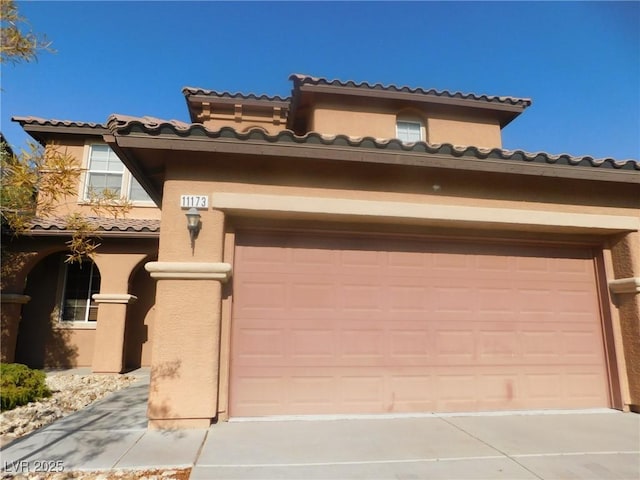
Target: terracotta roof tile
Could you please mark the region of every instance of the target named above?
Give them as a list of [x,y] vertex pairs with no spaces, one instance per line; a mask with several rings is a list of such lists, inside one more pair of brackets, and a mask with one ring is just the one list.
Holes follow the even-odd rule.
[[246,132],[239,132],[230,127],[223,127],[218,130],[209,130],[201,124],[182,124],[178,126],[170,122],[160,122],[156,119],[149,123],[145,118],[125,117],[113,114],[106,123],[112,132],[124,135],[131,133],[162,134],[178,134],[182,136],[203,136],[214,139],[230,138],[245,141],[262,141],[272,143],[276,142],[304,144],[317,144],[329,146],[385,150],[393,150],[410,152],[449,155],[456,157],[471,157],[479,159],[495,159],[565,165],[580,167],[595,167],[634,170],[640,170],[640,162],[632,159],[620,161],[612,158],[597,159],[590,156],[578,157],[567,154],[551,154],[543,152],[530,153],[521,150],[491,149],[468,146],[457,146],[450,144],[431,144],[424,142],[404,143],[396,139],[387,139],[383,140],[370,137],[355,138],[344,135],[327,136],[313,131],[300,137],[288,130],[271,135],[260,129],[253,129]]
[[209,96],[219,98],[228,98],[244,100],[258,100],[282,102],[290,102],[290,97],[271,96],[265,95],[248,94],[225,92],[227,91],[221,92],[210,90],[194,87],[185,87],[181,90],[186,97],[193,96]]
[[183,130],[189,128],[192,124],[178,120],[174,119],[169,120],[165,120],[150,116],[138,117],[126,115],[119,115],[111,115],[108,120],[107,125],[108,125],[112,117],[117,116],[120,120],[125,122],[132,121],[132,122],[141,121],[150,128],[163,125],[171,125],[177,129]]
[[374,84],[363,82],[358,83],[352,80],[345,81],[333,80],[301,74],[292,74],[289,78],[293,81],[295,86],[304,85],[320,85],[346,87],[374,90],[398,92],[427,95],[439,97],[455,98],[480,101],[492,102],[504,104],[517,105],[524,107],[528,107],[532,104],[532,100],[528,98],[520,98],[508,96],[495,96],[483,94],[465,93],[453,91],[417,88],[413,88],[405,86]]
[[[155,219],[118,219],[98,217],[86,217],[90,224],[97,225],[99,233],[110,232],[114,234],[121,233],[136,233],[157,234],[160,230],[160,221]],[[34,218],[31,222],[30,230],[33,232],[40,232],[45,231],[52,232],[61,232],[66,231],[66,221],[64,217],[54,217],[45,218],[39,217]]]
[[101,123],[85,122],[65,120],[49,119],[45,119],[33,116],[14,116],[11,120],[21,124],[22,126],[27,125],[49,126],[60,127],[75,127],[91,129],[107,129],[106,125]]

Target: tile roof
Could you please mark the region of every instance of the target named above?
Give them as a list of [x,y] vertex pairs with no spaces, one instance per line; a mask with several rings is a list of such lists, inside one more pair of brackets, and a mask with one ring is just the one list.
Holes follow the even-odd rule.
[[532,104],[532,100],[528,98],[520,98],[508,96],[495,96],[483,94],[465,93],[453,91],[417,88],[413,88],[405,86],[374,84],[363,82],[358,83],[352,80],[345,81],[333,80],[301,74],[293,74],[288,78],[294,82],[294,87],[302,85],[319,85],[341,87],[348,87],[360,89],[418,94],[438,97],[453,98],[468,100],[483,101],[503,104],[516,105],[526,108]]
[[[109,233],[113,235],[123,234],[123,236],[142,234],[146,236],[158,236],[160,229],[160,220],[152,219],[117,219],[101,217],[85,217],[90,224],[97,227],[99,234]],[[66,227],[67,223],[65,217],[58,217],[54,216],[45,218],[39,217],[34,218],[30,223],[30,231],[33,233],[46,233],[44,232],[58,233],[67,231]]]
[[223,98],[248,100],[274,101],[279,102],[290,102],[290,97],[271,96],[265,95],[248,94],[224,92],[220,92],[194,87],[183,87],[182,92],[186,97],[193,96],[209,96],[219,98]]
[[230,127],[223,127],[218,130],[207,129],[201,124],[191,124],[154,120],[149,122],[148,117],[140,118],[111,115],[107,123],[108,128],[114,133],[125,135],[138,132],[152,135],[169,134],[176,134],[182,137],[190,136],[217,139],[234,139],[244,141],[260,141],[270,143],[278,142],[336,147],[344,147],[448,155],[455,157],[472,157],[480,160],[495,159],[534,163],[541,163],[582,167],[594,167],[633,170],[640,170],[640,162],[631,159],[621,161],[610,158],[597,159],[590,156],[578,157],[567,154],[555,155],[543,152],[530,153],[520,150],[492,149],[469,146],[457,146],[450,144],[430,144],[425,142],[405,143],[397,139],[378,139],[371,137],[350,137],[346,135],[325,135],[312,131],[302,136],[298,136],[288,129],[271,135],[260,129],[252,129],[246,132],[240,132]]
[[108,132],[105,124],[99,123],[49,119],[45,119],[33,116],[21,117],[23,116],[13,116],[12,121],[18,122],[27,133],[42,145],[45,145],[49,140],[50,135],[75,135],[89,137],[101,136]]
[[115,114],[110,116],[107,122],[107,128],[111,130],[110,126],[112,119],[117,117],[120,122],[128,123],[131,122],[142,122],[150,128],[155,128],[159,126],[164,126],[169,125],[181,130],[188,129],[193,124],[174,119],[169,120],[165,120],[150,116],[139,117],[119,114]]
[[106,125],[101,123],[86,122],[51,119],[45,119],[33,116],[13,116],[11,120],[21,124],[22,126],[27,125],[62,127],[71,127],[92,129],[99,130],[106,130]]

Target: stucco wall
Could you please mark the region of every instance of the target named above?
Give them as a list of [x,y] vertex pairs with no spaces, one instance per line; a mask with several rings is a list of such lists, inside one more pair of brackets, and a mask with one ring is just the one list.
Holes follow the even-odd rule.
[[[80,212],[88,216],[96,216],[89,204],[82,199],[84,190],[83,189],[86,174],[88,149],[87,145],[94,143],[98,144],[103,143],[99,140],[75,141],[68,139],[57,139],[54,143],[50,144],[47,148],[56,150],[61,153],[66,153],[74,158],[78,166],[82,171],[78,178],[78,185],[74,194],[63,197],[56,205],[53,213],[56,215],[64,216],[74,212]],[[130,209],[125,214],[125,218],[140,219],[160,219],[160,209],[153,205],[148,205],[132,204]]]
[[[629,292],[616,294],[614,299],[620,314],[620,329],[624,346],[624,354],[628,371],[630,399],[634,409],[640,412],[640,293]],[[621,279],[627,278],[640,277],[640,233],[635,233],[619,236],[612,240],[612,251],[613,266],[616,278]]]
[[[96,352],[96,338],[98,323],[74,324],[63,324],[59,322],[59,296],[61,292],[61,275],[62,261],[65,255],[64,238],[46,237],[38,237],[20,242],[14,246],[39,258],[35,266],[27,265],[23,267],[29,272],[24,293],[31,297],[31,301],[24,305],[18,331],[16,360],[35,367],[54,367],[93,366]],[[151,337],[146,335],[152,328],[153,318],[152,307],[155,300],[155,283],[142,268],[145,258],[154,258],[157,252],[157,239],[110,239],[101,239],[96,261],[101,274],[101,293],[114,294],[135,294],[140,300],[139,305],[129,313],[127,318],[137,333],[131,336],[126,348],[129,360],[137,366],[150,364]],[[112,354],[114,363],[122,362],[125,351],[121,345]],[[125,325],[124,312],[121,319],[107,316],[107,328],[120,322]],[[108,345],[122,343],[124,338],[111,338],[107,335]],[[130,272],[138,264],[138,273],[129,286]],[[98,315],[109,310],[110,303],[99,306]],[[51,250],[58,253],[47,254]]]
[[364,137],[368,136],[383,139],[394,138],[396,135],[395,127],[396,121],[395,115],[383,112],[368,110],[363,107],[357,110],[342,110],[339,106],[323,105],[319,105],[314,108],[310,130],[329,135],[333,135],[342,134],[355,137]]
[[396,138],[396,120],[405,117],[421,120],[426,130],[426,140],[430,143],[450,143],[456,145],[475,146],[485,148],[501,148],[501,130],[497,119],[491,119],[476,115],[458,113],[441,108],[420,110],[413,108],[409,110],[400,105],[393,105],[384,110],[371,108],[365,104],[353,104],[349,105],[318,102],[313,108],[309,130],[331,135],[343,134],[355,137],[364,137],[368,136],[381,139]]
[[[283,221],[302,221],[306,218],[313,227],[357,229],[354,218],[323,216],[321,222],[299,214],[268,215],[264,212],[234,211],[225,215],[213,208],[201,211],[202,228],[192,251],[183,211],[178,205],[181,194],[212,195],[225,193],[278,195],[292,198],[292,202],[299,202],[301,197],[380,202],[459,206],[471,208],[484,207],[555,213],[640,217],[640,199],[634,194],[636,186],[564,179],[490,173],[445,171],[433,169],[365,164],[341,164],[272,158],[267,160],[217,155],[214,169],[209,155],[192,152],[186,160],[169,164],[165,185],[159,262],[218,262],[229,255],[223,252],[222,233],[238,225],[281,225]],[[160,280],[158,290],[153,360],[156,381],[152,380],[150,411],[154,426],[199,425],[193,417],[207,414],[207,406],[226,396],[225,385],[217,386],[217,376],[220,371],[225,379],[229,359],[223,355],[219,359],[220,331],[216,324],[221,319],[218,284],[208,281]],[[552,240],[566,242],[588,242],[593,245],[603,244],[607,237],[597,233],[587,233],[558,225],[542,233],[529,231],[527,226],[516,224],[507,235],[488,223],[482,232],[472,223],[448,224],[457,229],[457,235],[472,237],[476,235],[525,238],[529,241]],[[377,227],[379,231],[394,232],[411,227],[413,232],[424,234],[449,235],[452,231],[435,224],[379,220],[387,225]],[[203,393],[203,398],[195,399],[186,395],[197,384]],[[186,372],[190,367],[204,372],[197,379]],[[634,354],[626,361],[639,363]],[[197,317],[200,327],[188,322]],[[208,350],[201,347],[203,342],[214,347]],[[211,335],[207,339],[195,335]],[[206,300],[197,303],[196,297]]]
[[57,301],[58,275],[61,263],[61,255],[50,255],[43,260],[34,268],[29,276],[25,293],[31,297],[31,301],[23,306],[22,317],[19,327],[15,361],[37,368],[50,367],[68,367],[91,366],[95,336],[95,324],[88,324],[85,329],[63,327],[58,320],[59,313]]
[[[221,304],[221,284],[218,280],[205,279],[174,278],[170,279],[158,279],[153,338],[151,380],[148,414],[151,428],[206,427],[217,412],[219,343]],[[187,264],[221,262],[223,257],[224,216],[214,210],[201,210],[202,228],[192,248],[183,209],[179,205],[180,194],[202,194],[208,190],[200,190],[200,185],[187,184],[169,179],[165,184],[163,203],[163,213],[158,261],[166,263],[183,262]]]
[[[203,154],[200,161],[189,161],[187,171],[172,167],[171,179],[165,186],[166,217],[170,217],[179,211],[179,191],[209,195],[216,192],[250,193],[416,203],[447,205],[474,206],[540,210],[558,212],[640,216],[640,199],[637,195],[637,186],[628,184],[620,185],[578,180],[492,173],[446,171],[367,164],[363,165],[306,162],[302,160],[294,160],[290,163],[283,159],[270,159],[269,163],[254,161],[248,158],[228,159],[218,156],[216,160],[217,170],[211,172],[210,163]],[[178,224],[187,221],[172,222],[163,218],[162,228],[170,230],[183,237],[182,243],[188,242],[186,227]],[[204,227],[200,235],[207,235]]]
[[472,146],[484,148],[502,148],[500,127],[497,121],[481,121],[473,119],[438,117],[430,116],[427,121],[427,129],[429,142],[434,144],[447,143],[451,143],[455,145]]

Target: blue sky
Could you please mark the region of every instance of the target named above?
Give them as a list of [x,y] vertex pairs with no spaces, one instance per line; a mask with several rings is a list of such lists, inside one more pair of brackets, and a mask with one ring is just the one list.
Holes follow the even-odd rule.
[[640,159],[640,2],[275,2],[60,2],[17,2],[22,14],[28,18],[35,32],[46,33],[57,53],[41,53],[38,63],[2,66],[1,129],[12,145],[22,147],[27,137],[10,119],[13,115],[102,122],[112,113],[189,120],[181,87],[196,86],[214,90],[287,96],[291,91],[290,73],[303,73],[321,77],[457,91],[533,98],[533,105],[502,131],[504,148],[621,159]]

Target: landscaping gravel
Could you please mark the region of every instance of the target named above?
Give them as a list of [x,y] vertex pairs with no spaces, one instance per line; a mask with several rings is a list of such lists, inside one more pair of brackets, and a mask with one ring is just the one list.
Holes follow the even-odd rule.
[[109,393],[120,389],[132,383],[136,377],[128,375],[97,375],[56,374],[47,376],[46,382],[53,394],[52,396],[11,410],[0,413],[0,447],[73,412],[77,411],[102,398]]

